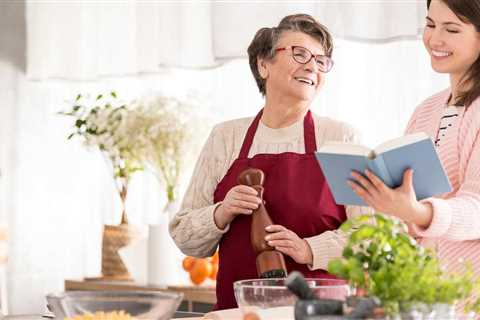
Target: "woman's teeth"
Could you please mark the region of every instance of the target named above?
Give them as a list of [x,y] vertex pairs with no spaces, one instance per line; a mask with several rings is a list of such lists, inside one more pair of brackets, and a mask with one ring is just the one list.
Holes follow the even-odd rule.
[[299,81],[303,83],[310,84],[308,85],[312,85],[315,83],[310,79],[302,77],[297,77],[295,78],[298,82]]
[[441,51],[432,50],[432,52],[431,50],[433,56],[438,57],[446,57],[452,55],[452,53],[451,52]]

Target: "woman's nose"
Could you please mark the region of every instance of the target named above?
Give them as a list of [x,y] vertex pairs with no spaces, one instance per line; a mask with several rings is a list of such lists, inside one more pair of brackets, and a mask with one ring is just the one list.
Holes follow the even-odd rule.
[[428,42],[431,47],[438,47],[444,44],[444,41],[441,33],[440,30],[433,30],[430,35]]
[[314,58],[313,57],[305,64],[304,65],[304,70],[307,71],[311,72],[316,73],[319,71],[318,66]]

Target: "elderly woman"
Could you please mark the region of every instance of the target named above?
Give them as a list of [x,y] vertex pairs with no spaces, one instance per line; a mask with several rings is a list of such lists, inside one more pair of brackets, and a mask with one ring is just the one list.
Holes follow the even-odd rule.
[[212,256],[219,246],[219,269],[217,279],[217,310],[236,307],[233,291],[233,281],[257,277],[254,252],[250,245],[251,212],[258,207],[260,200],[255,189],[237,183],[238,174],[248,167],[259,168],[265,172],[266,178],[264,197],[267,209],[275,224],[266,228],[271,233],[267,237],[268,244],[284,254],[288,271],[298,270],[308,277],[329,277],[325,270],[330,259],[341,255],[344,239],[336,230],[347,217],[345,208],[336,204],[314,155],[318,147],[328,140],[351,142],[355,140],[356,135],[353,129],[343,123],[315,115],[308,109],[325,82],[326,75],[332,68],[332,39],[326,28],[309,15],[301,14],[284,17],[277,27],[259,29],[248,49],[250,67],[261,93],[265,98],[263,109],[253,118],[237,119],[219,124],[212,131],[200,156],[181,209],[170,223],[170,233],[177,245],[185,254],[200,257]]

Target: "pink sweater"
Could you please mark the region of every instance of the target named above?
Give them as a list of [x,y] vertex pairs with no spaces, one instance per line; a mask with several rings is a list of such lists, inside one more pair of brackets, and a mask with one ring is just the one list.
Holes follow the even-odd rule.
[[[453,191],[434,198],[423,200],[432,204],[434,210],[432,222],[428,228],[422,229],[416,226],[412,226],[412,230],[415,235],[421,238],[420,242],[426,246],[434,248],[447,271],[459,271],[463,270],[459,261],[464,260],[472,263],[476,276],[480,276],[480,122],[480,98],[477,98],[472,105],[466,108],[459,108],[459,115],[456,121],[437,150],[442,163],[452,185]],[[429,98],[416,109],[406,129],[406,133],[425,132],[435,141],[443,109],[446,105],[450,92],[449,88]]]

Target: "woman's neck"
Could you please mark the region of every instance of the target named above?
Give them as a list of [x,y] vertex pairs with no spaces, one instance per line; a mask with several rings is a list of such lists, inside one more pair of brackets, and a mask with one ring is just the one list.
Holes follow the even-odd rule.
[[304,104],[300,103],[296,104],[287,103],[279,101],[275,102],[267,100],[263,110],[262,119],[261,117],[262,123],[268,127],[275,129],[289,126],[298,121],[304,118],[305,115],[308,110],[308,104]]
[[450,80],[451,94],[450,99],[448,103],[450,105],[455,105],[458,97],[460,93],[464,91],[469,89],[472,85],[470,83],[466,83],[462,80],[464,79],[462,74],[450,74]]

